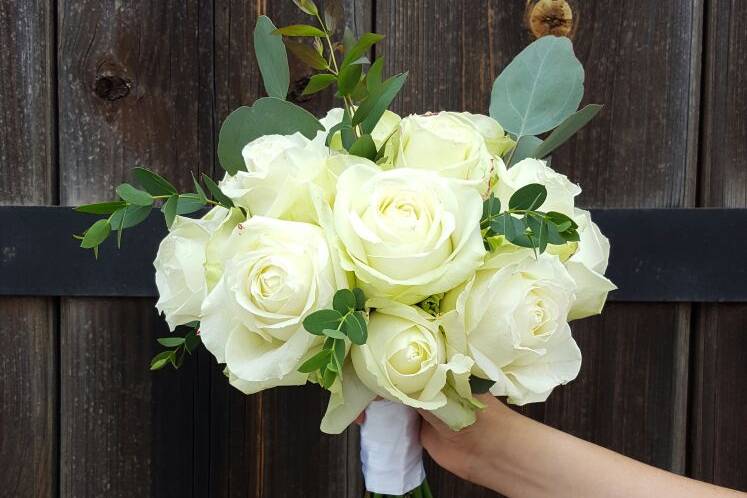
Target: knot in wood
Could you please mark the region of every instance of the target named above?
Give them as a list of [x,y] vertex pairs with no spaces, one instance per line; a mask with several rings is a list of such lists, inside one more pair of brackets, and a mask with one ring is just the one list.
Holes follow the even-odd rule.
[[131,82],[127,79],[121,76],[114,74],[99,74],[96,78],[94,88],[94,93],[100,98],[109,101],[115,101],[123,98],[130,94]]
[[573,15],[573,11],[567,0],[534,0],[528,2],[525,15],[526,22],[529,29],[536,38],[548,35],[563,36],[571,38],[575,32],[575,25]]

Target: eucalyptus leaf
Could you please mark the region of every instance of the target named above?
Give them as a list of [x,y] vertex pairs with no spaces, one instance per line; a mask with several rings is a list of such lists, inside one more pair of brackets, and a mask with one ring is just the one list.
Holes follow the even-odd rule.
[[174,352],[173,350],[168,350],[160,353],[154,356],[151,361],[150,366],[150,370],[157,370],[163,367],[168,364]]
[[90,249],[100,245],[109,236],[112,226],[109,221],[105,219],[102,219],[95,222],[86,232],[81,242],[80,246],[81,248]]
[[301,107],[281,99],[271,97],[259,98],[251,107],[243,106],[232,112],[223,123],[219,134],[218,153],[219,161],[224,170],[233,175],[238,171],[246,170],[243,157],[241,152],[245,145],[262,136],[273,134],[290,135],[298,131],[308,139],[313,139],[317,131],[323,131],[323,127],[313,115]]
[[365,297],[364,293],[361,288],[355,288],[351,289],[354,295],[356,300],[356,310],[360,311],[364,310],[365,306]]
[[203,200],[203,204],[207,202],[207,196],[204,190],[198,181],[195,177],[193,173],[192,175],[193,182],[195,189],[196,193],[199,197],[202,202]]
[[292,37],[325,37],[325,32],[318,28],[310,25],[300,24],[295,25],[290,25],[285,27],[277,28],[272,34]]
[[534,152],[532,157],[543,158],[548,155],[565,142],[596,116],[603,106],[595,104],[590,104],[568,117],[556,128],[552,132]]
[[371,133],[385,111],[390,105],[407,80],[408,73],[406,72],[388,79],[383,83],[378,91],[370,94],[361,104],[355,112],[352,121],[352,125],[356,126],[360,124],[364,133]]
[[354,293],[349,289],[339,289],[333,297],[333,308],[340,313],[344,314],[356,309],[356,297]]
[[157,342],[163,346],[168,348],[172,348],[180,346],[185,343],[185,338],[181,337],[164,337],[159,339],[158,337]]
[[543,217],[527,216],[526,220],[528,225],[532,232],[532,236],[534,245],[540,254],[544,252],[548,243],[548,225],[546,220]]
[[133,169],[133,175],[141,187],[153,196],[169,195],[177,193],[176,188],[164,178],[149,169],[141,167],[137,167]]
[[313,356],[304,362],[298,369],[299,372],[304,373],[310,373],[315,371],[319,369],[328,363],[332,355],[332,351],[327,349],[323,349],[318,353]]
[[151,206],[129,206],[126,208],[121,208],[114,212],[110,218],[111,226],[124,229],[133,227],[144,221],[149,215],[151,211]]
[[287,96],[290,80],[290,74],[286,50],[282,38],[274,35],[276,27],[267,16],[258,16],[253,36],[255,53],[266,92],[269,96],[284,100]]
[[314,69],[320,70],[324,70],[328,69],[328,65],[326,59],[321,55],[312,47],[302,42],[290,41],[290,40],[286,42],[286,46],[297,59]]
[[358,138],[349,149],[349,153],[356,156],[366,158],[373,161],[375,159],[377,152],[375,143],[370,134],[365,134]]
[[381,87],[382,83],[382,74],[384,62],[384,58],[379,56],[374,62],[369,69],[366,75],[366,82],[367,88],[370,93],[374,93],[379,91]]
[[346,335],[341,331],[336,329],[324,329],[322,333],[324,334],[322,335],[335,339],[345,339]]
[[218,203],[227,208],[235,207],[233,201],[221,191],[219,187],[210,177],[203,173],[202,178],[203,182],[210,192],[213,197]]
[[330,309],[323,309],[314,312],[307,316],[303,321],[304,328],[309,332],[316,335],[322,335],[325,329],[337,329],[342,319],[342,314],[336,310]]
[[116,192],[122,199],[128,203],[140,206],[149,206],[153,204],[154,200],[152,196],[147,192],[138,189],[127,183],[123,183],[116,188]]
[[201,209],[205,206],[206,202],[199,194],[194,194],[188,193],[179,195],[178,198],[176,214],[181,215],[193,213]]
[[495,218],[500,214],[501,206],[500,200],[491,193],[489,197],[483,203],[483,210],[481,218],[481,228],[486,228],[490,225],[491,220]]
[[338,91],[341,96],[347,96],[354,90],[360,79],[362,72],[362,66],[358,64],[345,67],[341,70],[338,76]]
[[574,53],[571,41],[567,37],[544,36],[527,46],[503,71],[494,82],[491,95],[490,116],[500,123],[503,128],[517,137],[541,134],[552,129],[577,110],[583,94],[584,70]]
[[178,195],[171,195],[166,201],[163,205],[161,209],[164,216],[167,227],[171,228],[175,219],[177,212],[179,197]]
[[321,74],[316,74],[311,77],[308,84],[303,91],[303,95],[310,95],[318,92],[326,88],[337,80],[337,77],[332,74],[325,73]]
[[77,212],[89,214],[96,214],[101,215],[106,214],[110,214],[123,207],[126,206],[126,202],[122,201],[110,201],[112,202],[107,202],[83,205],[79,206],[73,209]]
[[350,150],[354,143],[356,139],[351,122],[351,116],[346,106],[344,110],[340,129],[342,145],[346,150]]
[[513,193],[509,200],[509,210],[524,210],[529,211],[539,209],[545,201],[547,197],[547,190],[545,186],[537,183],[523,186]]
[[470,376],[469,381],[470,387],[473,394],[483,394],[489,392],[490,388],[495,384],[495,381],[478,377],[473,375],[474,376]]
[[318,13],[318,9],[312,0],[293,0],[293,3],[301,10],[305,13],[312,16],[316,16]]
[[334,356],[337,363],[340,368],[340,373],[342,370],[342,366],[343,366],[346,354],[346,349],[344,340],[336,340],[334,344]]
[[346,316],[343,325],[343,329],[346,334],[352,343],[356,345],[362,345],[366,343],[367,339],[367,326],[365,320],[360,312],[357,311]]
[[531,135],[526,135],[519,138],[514,148],[509,152],[507,168],[511,168],[516,164],[526,158],[532,157],[537,148],[543,143],[541,139]]
[[349,50],[346,50],[345,56],[340,68],[344,68],[353,63],[363,56],[370,48],[372,46],[384,38],[384,36],[376,33],[364,33],[361,37]]
[[200,337],[193,331],[191,331],[185,335],[185,342],[184,346],[188,353],[192,353],[199,345],[201,341]]

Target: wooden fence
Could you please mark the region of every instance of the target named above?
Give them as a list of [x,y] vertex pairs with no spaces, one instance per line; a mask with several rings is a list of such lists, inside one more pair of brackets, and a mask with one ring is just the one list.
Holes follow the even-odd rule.
[[[181,371],[148,372],[147,365],[164,330],[149,298],[0,297],[0,497],[359,497],[362,493],[356,429],[332,438],[317,431],[327,398],[315,387],[278,389],[247,398],[229,386],[211,356],[201,353]],[[253,58],[252,31],[257,14],[268,14],[279,26],[304,20],[290,0],[0,0],[0,203],[10,205],[69,205],[106,199],[135,165],[147,165],[189,189],[191,172],[219,173],[215,158],[217,130],[229,111],[262,95],[262,84]],[[554,157],[554,165],[585,188],[580,201],[584,207],[747,207],[747,2],[720,0],[572,1],[574,46],[586,69],[586,101],[607,104],[600,116]],[[653,465],[732,487],[747,489],[747,303],[610,303],[602,316],[574,324],[573,331],[585,356],[579,379],[525,411],[539,420]],[[508,61],[533,39],[525,24],[525,0],[332,0],[345,9],[342,20],[358,32],[375,31],[387,35],[376,51],[386,57],[386,72],[410,70],[410,77],[394,109],[401,113],[447,110],[486,112],[492,81]],[[428,465],[433,486],[441,498],[495,496]],[[292,66],[292,98],[319,115],[334,104],[331,93],[300,97],[308,71]],[[689,252],[714,243],[693,234]],[[12,248],[2,247],[0,259],[13,257]],[[125,243],[138,243],[135,231]],[[739,231],[724,236],[746,237]]]

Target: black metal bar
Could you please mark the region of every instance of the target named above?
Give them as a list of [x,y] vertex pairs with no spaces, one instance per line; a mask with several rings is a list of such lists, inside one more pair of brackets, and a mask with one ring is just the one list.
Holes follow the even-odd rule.
[[[608,275],[620,288],[609,296],[611,301],[670,302],[747,302],[747,237],[743,234],[747,223],[747,209],[600,209],[592,210],[592,217],[613,243]],[[71,234],[80,232],[96,218],[76,213],[65,207],[25,207],[3,206],[0,210],[0,295],[73,296],[155,296],[153,261],[160,239],[165,235],[165,227],[160,213],[155,213],[142,225],[125,231],[121,250],[117,250],[113,239],[103,244],[98,262],[91,251],[81,250]]]

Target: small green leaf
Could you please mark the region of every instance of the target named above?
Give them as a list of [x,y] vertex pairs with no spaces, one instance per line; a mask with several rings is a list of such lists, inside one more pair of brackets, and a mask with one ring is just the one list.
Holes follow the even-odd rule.
[[521,220],[506,212],[498,216],[490,225],[492,232],[497,235],[503,235],[510,241],[520,235],[523,231],[523,224]]
[[349,289],[339,289],[335,294],[333,298],[333,309],[340,313],[343,314],[356,309],[356,297],[353,291]]
[[315,371],[319,369],[323,366],[327,364],[332,355],[331,350],[323,349],[318,353],[313,356],[307,360],[301,365],[299,366],[298,371],[302,373],[310,373]]
[[154,196],[169,195],[177,193],[176,188],[164,178],[149,169],[141,167],[137,167],[133,169],[133,174],[139,185],[149,193]]
[[198,346],[201,342],[201,340],[194,330],[193,330],[185,335],[185,348],[190,355]]
[[114,212],[110,218],[110,222],[113,227],[125,229],[135,226],[147,219],[152,209],[152,206],[128,206],[125,208],[121,208]]
[[303,321],[304,328],[309,332],[316,335],[322,335],[325,329],[337,329],[342,318],[342,314],[335,310],[329,309],[323,309],[314,312],[307,316]]
[[157,342],[163,346],[169,348],[179,347],[185,343],[185,338],[181,337],[163,337],[157,339]]
[[312,0],[293,0],[293,2],[300,10],[309,15],[314,16],[318,15],[318,10],[316,6]]
[[325,389],[329,389],[332,385],[337,376],[335,372],[329,369],[325,369],[322,374],[322,385]]
[[346,53],[342,63],[341,68],[344,68],[361,58],[370,48],[372,46],[384,38],[384,36],[376,33],[364,33],[361,37]]
[[102,219],[95,222],[86,232],[80,245],[81,248],[91,249],[101,244],[109,235],[111,231],[111,225],[109,221],[105,219]]
[[542,140],[534,136],[526,135],[519,138],[516,144],[508,154],[508,159],[507,168],[510,168],[519,162],[529,157],[533,157],[534,151],[542,144]]
[[231,208],[235,206],[232,200],[222,192],[218,186],[210,177],[203,173],[202,178],[203,182],[206,186],[215,200],[216,201],[223,206],[227,208]]
[[603,106],[595,104],[590,104],[573,114],[569,116],[553,130],[551,134],[537,148],[532,155],[532,157],[540,158],[544,158],[565,142],[595,117]]
[[366,85],[369,93],[375,93],[380,91],[382,83],[382,74],[384,62],[384,58],[379,56],[374,62],[369,69],[366,75]]
[[356,110],[352,120],[352,126],[356,126],[360,124],[364,133],[371,133],[385,111],[389,106],[403,86],[407,79],[408,73],[402,73],[386,80],[381,86],[379,90],[370,94],[361,104]]
[[331,141],[336,134],[341,131],[344,123],[340,122],[331,127],[328,132],[325,142],[325,146],[329,147]]
[[179,195],[171,195],[166,201],[163,205],[161,209],[164,216],[167,227],[171,228],[177,213]]
[[282,38],[273,35],[276,27],[267,16],[258,16],[253,36],[255,53],[266,92],[269,96],[284,100],[287,95],[290,79],[290,74],[286,50]]
[[171,356],[176,352],[172,350],[166,350],[168,351],[163,351],[152,358],[150,365],[150,369],[151,371],[160,369],[161,368],[168,364],[171,359]]
[[300,24],[278,28],[272,34],[293,37],[325,37],[325,32],[320,29],[310,25]]
[[483,394],[489,392],[489,391],[495,383],[495,382],[491,380],[478,377],[472,375],[469,379],[470,388],[473,394]]
[[356,287],[352,289],[354,295],[356,300],[356,310],[361,311],[365,309],[365,295],[362,289]]
[[342,145],[346,150],[350,150],[356,140],[355,135],[351,121],[351,117],[349,112],[347,108],[345,108],[344,111],[340,129]]
[[194,183],[195,190],[200,199],[203,203],[207,203],[207,198],[206,194],[204,190],[198,181],[195,177],[193,173],[192,172],[193,185]]
[[147,192],[138,189],[127,183],[123,183],[116,188],[117,194],[125,201],[131,204],[141,206],[151,206],[154,201],[153,197]]
[[323,331],[323,335],[330,337],[334,339],[344,339],[346,338],[345,334],[341,331],[336,329],[324,329]]
[[303,92],[303,95],[310,95],[318,92],[326,88],[337,80],[337,76],[327,73],[321,74],[316,74],[311,77],[308,83]]
[[334,343],[334,357],[336,361],[339,368],[339,372],[341,372],[344,362],[346,354],[346,348],[344,340],[336,340]]
[[126,206],[126,202],[122,201],[110,201],[112,202],[107,202],[83,205],[73,208],[77,212],[91,214],[97,214],[99,215],[110,214],[114,212],[118,209]]
[[[546,219],[557,226],[560,232],[566,231],[569,228],[573,228],[575,229],[579,227],[574,220],[565,214],[553,211],[545,213]],[[559,228],[562,226],[564,228]]]
[[203,208],[206,204],[206,200],[198,194],[186,193],[188,194],[182,194],[178,196],[177,210],[176,214],[183,215],[195,212]]
[[528,225],[531,230],[534,245],[541,255],[544,252],[548,243],[548,226],[546,221],[544,218],[532,216],[527,216],[526,220]]
[[328,69],[328,65],[326,59],[319,54],[314,48],[302,42],[297,42],[288,40],[285,45],[297,59],[315,69],[320,70],[324,70]]
[[547,197],[547,188],[540,184],[529,184],[520,188],[513,194],[509,200],[509,210],[525,210],[527,211],[539,209],[545,201]]
[[481,228],[487,228],[490,224],[490,222],[500,214],[501,206],[500,200],[491,193],[489,197],[483,203],[483,210],[481,218]]
[[366,158],[373,161],[375,158],[377,153],[376,146],[370,134],[365,134],[358,138],[352,145],[349,150],[349,153],[356,156]]
[[357,311],[348,315],[347,315],[343,323],[343,329],[346,334],[353,344],[362,345],[366,343],[367,339],[367,326],[365,320],[360,312]]
[[362,67],[360,64],[356,64],[345,67],[339,72],[338,79],[338,91],[340,95],[345,96],[349,95],[353,91],[360,80],[362,72]]

